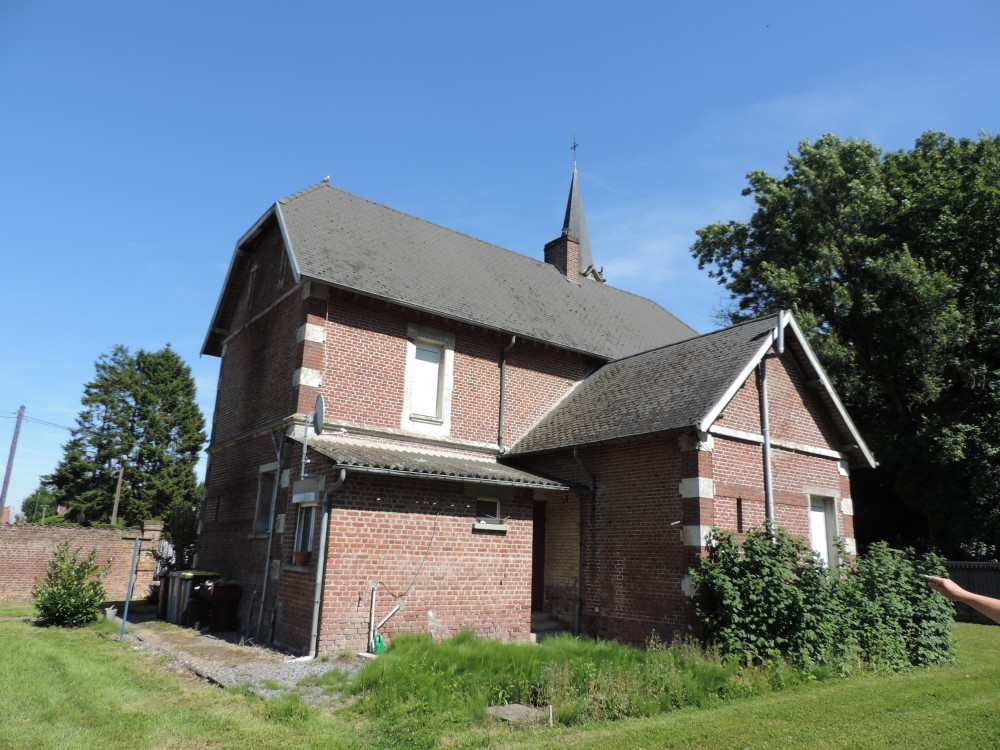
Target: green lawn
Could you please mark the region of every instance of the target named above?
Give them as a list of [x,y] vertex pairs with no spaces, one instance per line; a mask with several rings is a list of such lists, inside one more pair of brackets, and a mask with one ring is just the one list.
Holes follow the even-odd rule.
[[0,748],[123,748],[367,748],[371,747],[612,748],[840,748],[975,749],[1000,747],[1000,627],[957,625],[959,652],[956,666],[885,676],[870,675],[812,684],[707,709],[685,709],[654,718],[590,724],[573,728],[512,729],[495,724],[451,724],[433,737],[421,732],[411,736],[352,710],[333,714],[306,708],[294,698],[268,702],[233,691],[224,691],[163,670],[159,661],[107,636],[113,628],[99,627],[71,631],[37,628],[25,620],[3,619],[27,612],[0,605]]

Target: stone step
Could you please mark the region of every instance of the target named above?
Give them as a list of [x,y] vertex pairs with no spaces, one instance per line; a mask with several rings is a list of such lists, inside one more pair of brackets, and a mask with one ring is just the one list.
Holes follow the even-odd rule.
[[569,631],[567,627],[559,620],[544,612],[533,611],[531,615],[531,632],[534,634],[536,642],[548,637]]

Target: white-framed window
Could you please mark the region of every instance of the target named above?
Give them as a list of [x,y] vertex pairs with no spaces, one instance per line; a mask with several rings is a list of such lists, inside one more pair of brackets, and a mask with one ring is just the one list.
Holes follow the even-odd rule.
[[314,541],[314,534],[316,514],[316,505],[309,505],[307,506],[299,506],[297,510],[296,532],[293,550],[297,552],[303,551],[308,552],[313,551]]
[[810,542],[812,549],[816,551],[826,566],[833,566],[838,564],[837,553],[835,542],[837,531],[835,507],[835,498],[813,495],[809,495],[809,518]]
[[259,478],[254,521],[251,534],[258,535],[266,535],[270,527],[270,516],[273,500],[278,487],[278,463],[265,464],[259,468]]
[[451,403],[455,339],[453,334],[428,327],[410,324],[407,333],[407,357],[405,371],[404,404],[401,425],[403,429],[438,436],[447,436],[450,432]]

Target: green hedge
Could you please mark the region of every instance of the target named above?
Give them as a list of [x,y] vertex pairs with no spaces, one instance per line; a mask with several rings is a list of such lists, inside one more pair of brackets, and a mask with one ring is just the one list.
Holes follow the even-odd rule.
[[885,543],[877,543],[844,567],[828,569],[805,541],[767,523],[749,530],[741,546],[729,532],[713,529],[708,555],[692,573],[695,589],[694,604],[707,636],[724,654],[753,665],[785,657],[807,671],[846,672],[857,667],[894,670],[949,661],[953,658],[952,608],[944,598],[927,588],[923,575],[944,575],[943,559],[930,553],[919,557],[911,550],[893,553]]

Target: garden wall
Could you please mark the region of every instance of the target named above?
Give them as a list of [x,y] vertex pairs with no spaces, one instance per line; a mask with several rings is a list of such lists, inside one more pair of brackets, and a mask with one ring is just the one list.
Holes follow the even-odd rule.
[[[47,564],[52,558],[57,545],[69,539],[70,552],[80,548],[82,559],[93,549],[97,549],[97,563],[102,564],[108,560],[112,561],[111,570],[104,583],[109,600],[123,600],[126,595],[134,544],[131,539],[122,539],[140,533],[140,529],[103,529],[64,525],[54,526],[25,524],[21,525],[0,525],[0,602],[31,601],[31,591],[37,577],[44,578]],[[148,592],[156,565],[151,553],[159,550],[162,537],[162,521],[150,521],[146,523],[144,537],[152,541],[141,542],[133,599],[143,599]]]

